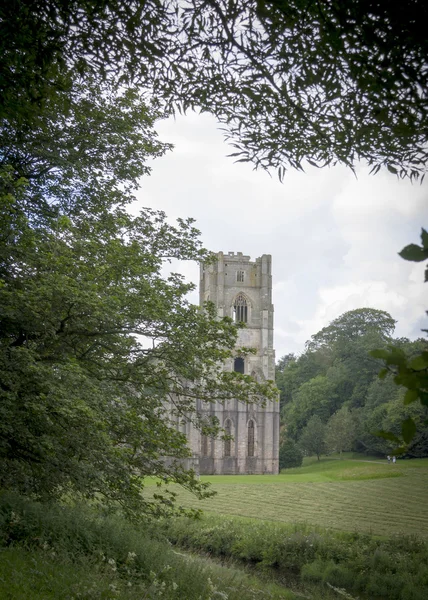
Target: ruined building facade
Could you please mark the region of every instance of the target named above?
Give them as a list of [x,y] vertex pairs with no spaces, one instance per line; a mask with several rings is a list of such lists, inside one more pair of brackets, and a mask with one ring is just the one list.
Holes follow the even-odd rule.
[[[217,308],[219,317],[229,316],[236,321],[243,321],[247,326],[239,331],[238,347],[246,346],[256,349],[256,353],[244,358],[236,355],[224,365],[224,369],[254,376],[260,380],[275,379],[275,355],[273,347],[273,320],[271,255],[263,255],[254,262],[240,252],[219,253],[217,262],[206,266],[202,265],[200,273],[200,303],[210,300]],[[193,467],[201,474],[278,474],[279,436],[279,402],[268,401],[265,408],[232,400],[224,403],[206,403],[198,400],[197,411],[203,415],[215,415],[226,432],[232,435],[233,439],[228,441],[202,436],[200,432],[189,425],[186,432],[193,455]]]

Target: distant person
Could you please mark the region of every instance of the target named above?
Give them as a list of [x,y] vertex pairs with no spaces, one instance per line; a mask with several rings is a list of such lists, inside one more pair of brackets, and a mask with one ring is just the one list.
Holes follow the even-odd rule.
[[390,464],[391,458],[389,454],[387,457],[388,464]]
[[393,455],[392,460],[393,464],[397,463],[396,462],[396,457],[394,456]]

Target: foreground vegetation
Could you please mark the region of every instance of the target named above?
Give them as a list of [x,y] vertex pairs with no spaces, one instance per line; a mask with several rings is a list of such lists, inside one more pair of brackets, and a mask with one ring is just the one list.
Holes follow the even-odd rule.
[[189,549],[208,552],[214,556],[231,557],[288,581],[293,578],[300,585],[307,583],[338,589],[343,595],[352,594],[371,599],[378,598],[393,600],[424,600],[428,594],[428,543],[414,536],[397,536],[381,538],[355,533],[342,533],[302,524],[288,525],[228,517],[206,516],[201,522],[182,519],[168,522],[165,528],[171,541]]
[[148,536],[147,526],[136,527],[119,517],[98,514],[81,505],[74,507],[54,505],[48,506],[25,500],[17,495],[3,494],[0,498],[0,598],[10,600],[116,600],[142,600],[162,597],[167,600],[201,600],[220,599],[227,600],[282,599],[291,600],[296,597],[282,586],[263,582],[237,568],[218,565],[207,559],[192,556],[175,551],[165,539],[153,539],[156,528],[151,531],[152,537]]
[[[428,593],[428,541],[416,536],[402,535],[378,537],[356,532],[346,533],[307,524],[291,524],[217,515],[205,515],[200,520],[185,518],[155,520],[136,526],[117,515],[107,514],[84,505],[43,504],[27,500],[15,494],[3,493],[0,497],[0,597],[9,600],[136,600],[162,598],[169,600],[296,600],[303,597],[313,600],[331,600],[343,597],[365,600],[424,600]],[[269,503],[269,488],[265,493]]]
[[[0,597],[10,600],[69,600],[73,599],[100,600],[156,598],[175,600],[292,599],[304,596],[312,600],[331,599],[348,594],[348,598],[403,600],[423,600],[428,594],[428,535],[428,512],[425,501],[428,488],[428,459],[401,460],[395,465],[376,460],[359,460],[347,455],[345,460],[306,458],[303,467],[289,470],[278,476],[213,476],[202,479],[211,481],[218,495],[201,503],[210,513],[199,520],[184,518],[156,520],[136,526],[117,516],[83,505],[40,504],[9,493],[0,494]],[[178,500],[189,508],[196,508],[196,500],[181,492]]]

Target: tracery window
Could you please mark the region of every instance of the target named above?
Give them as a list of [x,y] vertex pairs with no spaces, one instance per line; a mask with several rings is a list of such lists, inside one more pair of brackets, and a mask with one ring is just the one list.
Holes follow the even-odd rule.
[[[231,455],[231,439],[228,439],[224,441],[224,456],[226,457],[230,457]],[[226,436],[230,436],[232,431],[231,424],[231,420],[227,419],[224,426],[225,434]]]
[[254,457],[255,435],[255,430],[254,421],[250,420],[248,423],[248,456],[250,457]]
[[243,374],[245,373],[245,363],[243,358],[242,357],[238,357],[234,359],[234,372],[237,372]]
[[208,436],[204,435],[202,435],[201,440],[201,455],[204,456],[208,456]]
[[236,298],[234,304],[233,309],[234,313],[234,322],[242,322],[246,323],[248,320],[248,307],[247,302],[245,296],[241,293],[239,293]]
[[237,282],[244,282],[244,271],[240,270],[238,270],[237,273]]

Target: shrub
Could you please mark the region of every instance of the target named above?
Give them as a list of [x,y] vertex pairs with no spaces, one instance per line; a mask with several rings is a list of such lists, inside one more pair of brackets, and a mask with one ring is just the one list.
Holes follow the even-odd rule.
[[286,439],[280,447],[279,454],[279,465],[280,469],[290,468],[297,467],[301,466],[303,461],[303,455],[301,451],[295,443],[291,439]]

